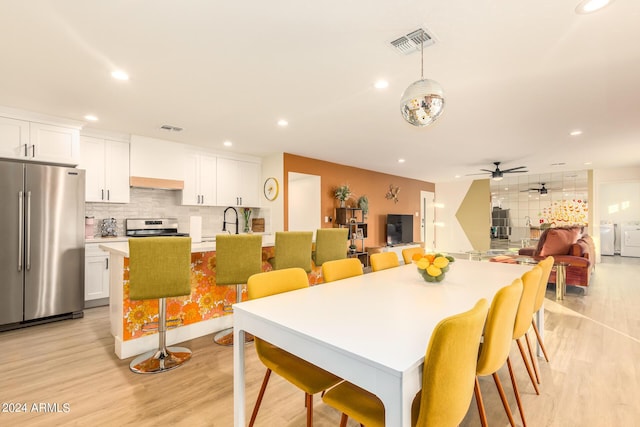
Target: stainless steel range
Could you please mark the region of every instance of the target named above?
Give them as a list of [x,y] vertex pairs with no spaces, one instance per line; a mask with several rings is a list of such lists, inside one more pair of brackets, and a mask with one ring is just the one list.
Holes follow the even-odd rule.
[[178,222],[177,218],[130,218],[125,220],[125,234],[129,237],[143,237],[166,236],[188,236],[188,233],[178,233]]

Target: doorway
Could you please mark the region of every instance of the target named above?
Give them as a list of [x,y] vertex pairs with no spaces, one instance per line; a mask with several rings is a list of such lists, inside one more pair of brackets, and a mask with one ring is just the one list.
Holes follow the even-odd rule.
[[[288,223],[286,229],[289,231],[306,231],[313,230],[315,239],[315,231],[321,227],[321,177],[316,175],[312,175],[293,172],[288,172],[288,197],[289,201],[288,206]],[[296,201],[292,204],[291,201]]]
[[421,201],[420,202],[421,209],[420,222],[420,236],[426,251],[433,250],[435,247],[435,193],[426,191],[421,191],[420,194]]

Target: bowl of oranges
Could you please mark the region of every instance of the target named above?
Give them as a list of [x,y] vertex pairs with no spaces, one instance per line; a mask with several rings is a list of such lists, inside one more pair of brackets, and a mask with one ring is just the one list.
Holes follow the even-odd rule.
[[447,271],[449,272],[450,264],[456,260],[451,256],[438,253],[427,253],[425,254],[416,254],[412,259],[416,265],[419,272],[425,281],[430,282],[439,282],[443,280]]

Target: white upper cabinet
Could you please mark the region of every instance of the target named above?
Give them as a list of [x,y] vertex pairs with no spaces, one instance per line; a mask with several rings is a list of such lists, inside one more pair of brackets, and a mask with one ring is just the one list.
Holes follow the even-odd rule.
[[17,159],[26,157],[29,144],[29,122],[10,118],[0,117],[0,157]]
[[184,187],[182,191],[182,205],[214,206],[217,204],[216,185],[216,157],[211,155],[194,153],[187,153],[184,158]]
[[217,163],[217,191],[218,205],[225,206],[237,206],[256,207],[260,206],[260,186],[261,164],[247,161],[223,158],[218,158]]
[[35,161],[76,166],[80,161],[79,139],[79,129],[10,118],[0,117],[0,157],[30,161]]
[[81,136],[81,162],[79,167],[86,170],[86,202],[128,203],[130,198],[129,177],[129,144],[125,142],[87,136]]

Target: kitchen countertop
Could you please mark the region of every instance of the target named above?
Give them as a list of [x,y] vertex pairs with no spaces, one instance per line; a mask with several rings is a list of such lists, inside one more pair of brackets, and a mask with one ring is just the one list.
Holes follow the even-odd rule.
[[[88,239],[86,243],[100,243],[99,247],[104,250],[125,257],[129,257],[129,252],[128,239],[124,236],[120,241],[114,240],[119,238],[101,238],[99,242],[95,239],[90,241]],[[192,253],[199,252],[206,252],[215,251],[216,249],[215,237],[209,237],[207,238],[203,237],[201,243],[192,243]],[[273,235],[265,233],[261,235],[263,239],[262,246],[265,247],[274,246],[275,242],[274,241]]]

